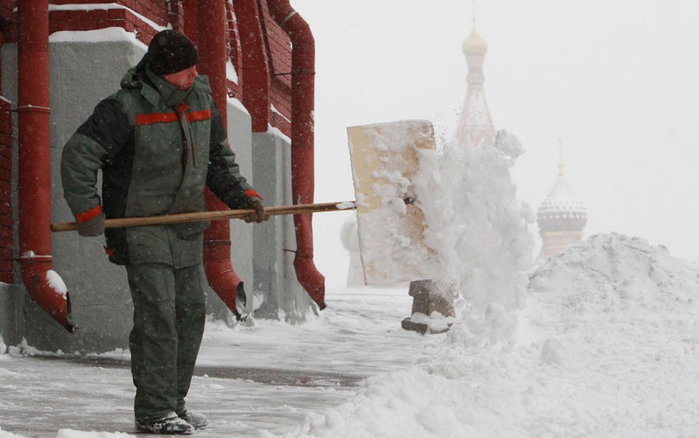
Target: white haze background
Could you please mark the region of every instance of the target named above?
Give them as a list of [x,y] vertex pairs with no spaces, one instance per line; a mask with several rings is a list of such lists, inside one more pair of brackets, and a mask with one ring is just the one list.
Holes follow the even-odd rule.
[[[519,196],[536,208],[555,183],[559,136],[563,138],[568,180],[589,208],[588,234],[604,233],[554,258],[526,276],[515,274],[529,259],[532,242],[520,237],[524,221],[513,204],[508,168],[514,163],[505,151],[447,149],[443,158],[432,157],[431,166],[455,170],[442,187],[438,178],[429,179],[421,186],[457,200],[460,191],[474,193],[477,201],[472,205],[427,203],[430,225],[439,224],[428,238],[445,245],[450,278],[461,283],[469,301],[457,300],[463,318],[442,341],[416,354],[417,363],[404,369],[370,378],[348,401],[320,412],[308,412],[304,421],[283,437],[413,436],[418,437],[567,436],[660,437],[695,436],[699,429],[698,336],[699,267],[672,256],[699,259],[694,225],[694,149],[699,141],[693,122],[699,114],[699,93],[694,83],[699,74],[697,7],[692,1],[492,1],[478,4],[479,30],[490,46],[485,65],[486,92],[497,129],[506,129],[518,137],[526,151],[511,169]],[[312,26],[317,42],[316,139],[317,201],[345,201],[353,198],[345,126],[408,119],[434,120],[443,145],[454,131],[465,90],[466,65],[459,47],[471,28],[472,3],[452,1],[300,0],[292,3]],[[343,288],[349,260],[338,239],[345,212],[315,216],[317,265],[327,278],[331,297]],[[282,333],[326,332],[343,317],[343,325],[361,323],[357,333],[373,328],[360,318],[371,311],[342,313],[331,308],[308,326],[284,326]],[[473,226],[470,235],[440,215],[451,208]],[[61,430],[56,438],[125,436],[121,434]],[[225,330],[220,342],[240,342],[240,333]],[[482,232],[490,226],[483,218],[491,218],[496,243]],[[491,215],[490,197],[506,208]],[[357,290],[355,307],[371,302]],[[268,438],[281,436],[261,428],[256,436]],[[355,335],[345,349],[361,351]],[[374,322],[395,328],[396,322],[380,317]],[[217,335],[215,324],[207,333],[209,345]],[[450,234],[462,242],[448,248]],[[0,431],[0,436],[15,438],[12,433]]]
[[[562,138],[568,183],[588,207],[589,219],[585,235],[616,231],[648,239],[653,244],[665,244],[674,255],[699,261],[699,233],[694,232],[699,209],[694,199],[699,141],[699,86],[695,83],[699,77],[699,3],[692,0],[615,0],[611,1],[491,0],[476,3],[477,29],[490,47],[485,59],[485,91],[496,129],[506,129],[518,138],[526,151],[511,171],[520,197],[536,210],[554,184],[557,175],[558,139]],[[466,63],[460,46],[471,30],[474,5],[468,0],[401,1],[375,0],[296,0],[291,3],[309,23],[316,39],[316,198],[317,202],[353,200],[354,196],[345,127],[406,119],[427,119],[433,121],[442,143],[454,134],[466,90]],[[329,286],[345,284],[349,257],[339,241],[340,228],[348,213],[329,213],[314,216],[316,262]]]

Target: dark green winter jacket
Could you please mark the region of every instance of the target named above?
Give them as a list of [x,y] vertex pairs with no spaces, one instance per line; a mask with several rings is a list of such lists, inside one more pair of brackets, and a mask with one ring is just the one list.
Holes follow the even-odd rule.
[[[189,91],[180,90],[153,73],[142,62],[123,77],[120,90],[100,102],[89,119],[78,129],[65,146],[62,157],[61,174],[65,198],[78,223],[95,220],[103,211],[107,218],[138,217],[189,212],[205,211],[204,187],[208,186],[214,194],[231,208],[248,208],[259,196],[239,173],[233,152],[228,148],[225,128],[213,100],[207,77],[198,76]],[[202,262],[203,231],[208,227],[207,221],[174,225],[139,227],[106,230],[107,252],[115,264],[161,263],[179,267],[189,266]],[[103,175],[102,200],[97,191],[97,175],[101,168]]]

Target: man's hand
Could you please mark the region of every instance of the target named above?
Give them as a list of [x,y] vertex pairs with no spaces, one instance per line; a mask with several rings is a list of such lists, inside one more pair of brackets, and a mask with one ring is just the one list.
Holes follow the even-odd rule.
[[99,216],[86,222],[77,222],[77,231],[81,237],[91,237],[98,236],[104,233],[105,227],[105,216],[103,212]]
[[270,216],[265,212],[264,206],[260,200],[255,200],[251,208],[255,210],[255,213],[252,213],[245,217],[244,218],[244,222],[249,223],[254,222],[259,223],[263,222],[269,219]]

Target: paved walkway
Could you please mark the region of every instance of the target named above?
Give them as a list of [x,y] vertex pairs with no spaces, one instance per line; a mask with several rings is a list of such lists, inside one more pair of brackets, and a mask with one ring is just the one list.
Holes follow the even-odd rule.
[[[437,341],[438,336],[423,336],[400,329],[400,319],[409,315],[411,302],[405,290],[368,290],[343,291],[328,295],[329,308],[317,319],[298,326],[291,326],[275,321],[256,321],[255,327],[230,329],[219,323],[209,323],[187,405],[210,416],[211,427],[196,434],[211,437],[259,437],[260,431],[281,434],[292,431],[301,424],[307,414],[340,404],[350,398],[365,377],[408,367],[423,346]],[[128,354],[112,354],[93,357],[0,356],[0,429],[25,437],[55,438],[59,429],[134,433],[132,407],[134,391],[128,366]]]

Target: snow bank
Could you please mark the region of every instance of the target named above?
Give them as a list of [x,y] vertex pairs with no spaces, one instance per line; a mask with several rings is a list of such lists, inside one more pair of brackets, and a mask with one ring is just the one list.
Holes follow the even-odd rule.
[[0,427],[0,438],[23,438],[25,437],[8,432],[2,430],[2,427]]
[[[128,437],[135,438],[135,435],[119,432],[112,433],[108,432],[102,432],[90,431],[88,432],[69,429],[60,429],[57,433],[55,438],[130,438]],[[23,436],[3,431],[0,426],[0,438],[26,438]]]
[[57,432],[56,438],[122,438],[131,437],[135,438],[135,436],[130,434],[118,432],[114,433],[104,432],[87,432],[79,431],[68,429],[62,429]]
[[674,258],[664,246],[650,246],[647,241],[637,237],[632,238],[616,233],[608,235],[597,235],[551,258],[531,275],[529,286],[530,292],[537,293],[555,292],[568,295],[576,310],[575,315],[592,311],[606,313],[622,308],[626,310],[633,309],[638,315],[665,311],[678,311],[680,306],[693,303],[699,282],[696,263]]
[[301,428],[288,436],[337,437],[375,436],[390,437],[588,437],[695,437],[699,428],[699,320],[699,266],[671,256],[663,246],[652,246],[642,239],[612,234],[595,236],[550,259],[529,276],[527,306],[522,311],[515,344],[471,344],[452,338],[448,348],[436,348],[408,371],[371,378],[349,403],[308,418]]
[[[490,427],[500,422],[499,414],[509,411],[510,388],[481,387],[484,378],[494,374],[490,367],[499,368],[501,349],[511,345],[517,325],[516,310],[524,306],[527,277],[524,272],[531,264],[533,241],[528,231],[528,223],[534,220],[531,210],[516,198],[516,190],[508,171],[523,150],[516,138],[501,130],[494,145],[485,144],[478,147],[459,141],[446,145],[442,150],[419,150],[420,170],[413,181],[418,205],[424,214],[426,224],[425,243],[437,252],[441,268],[434,277],[443,280],[445,293],[457,295],[462,320],[452,327],[447,342],[408,371],[371,378],[355,399],[322,415],[311,416],[296,434],[300,436],[425,436],[429,437],[486,436]],[[490,398],[490,403],[484,403],[484,397]],[[474,348],[481,348],[478,356]]]

